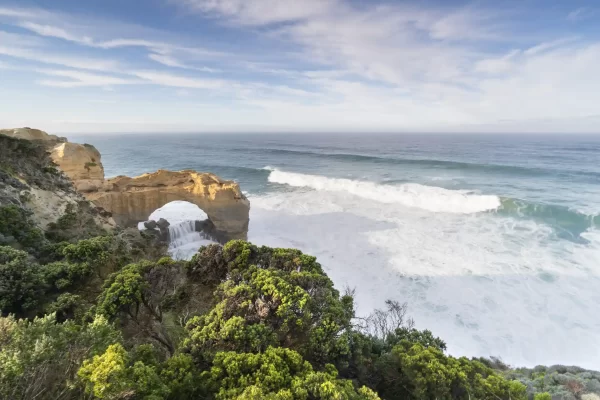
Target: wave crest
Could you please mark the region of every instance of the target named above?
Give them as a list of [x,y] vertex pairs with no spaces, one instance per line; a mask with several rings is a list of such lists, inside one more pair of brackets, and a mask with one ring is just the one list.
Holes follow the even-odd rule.
[[481,195],[465,191],[457,191],[411,183],[398,185],[378,184],[373,182],[334,178],[273,170],[268,177],[269,182],[298,187],[307,187],[316,190],[344,192],[367,199],[379,202],[400,204],[404,206],[418,208],[431,212],[469,214],[499,209],[501,204],[500,197],[493,195]]

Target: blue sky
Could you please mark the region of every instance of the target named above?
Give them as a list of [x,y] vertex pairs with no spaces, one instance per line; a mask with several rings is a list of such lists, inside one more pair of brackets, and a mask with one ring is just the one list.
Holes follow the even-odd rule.
[[521,1],[263,0],[99,0],[0,1],[0,127],[30,126],[58,133],[78,132],[255,131],[533,132],[600,133],[600,3],[596,1],[525,0]]

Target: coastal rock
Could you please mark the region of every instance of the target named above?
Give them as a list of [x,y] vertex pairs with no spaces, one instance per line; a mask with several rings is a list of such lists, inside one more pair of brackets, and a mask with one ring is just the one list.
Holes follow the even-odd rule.
[[100,207],[110,212],[117,223],[123,226],[134,226],[141,221],[145,221],[152,212],[170,202],[178,200],[187,201],[196,205],[206,213],[218,232],[228,240],[235,239],[246,239],[248,230],[250,205],[247,199],[236,182],[223,180],[213,174],[196,172],[191,170],[177,171],[158,170],[159,171],[142,175],[134,178],[122,176],[106,180],[104,186],[98,191],[85,193],[86,197]]
[[147,229],[152,230],[156,228],[157,226],[157,222],[153,220],[149,220],[149,221],[144,222],[144,227]]
[[[202,230],[223,242],[233,239],[246,239],[249,221],[249,202],[236,182],[223,180],[215,175],[188,170],[175,172],[163,170],[134,177],[121,176],[105,180],[100,152],[93,145],[72,143],[61,137],[50,135],[43,131],[29,128],[0,130],[0,135],[7,136],[14,141],[5,144],[6,158],[11,155],[12,163],[29,172],[27,185],[21,184],[22,179],[0,170],[0,184],[10,186],[15,193],[10,195],[10,202],[18,201],[17,188],[27,189],[30,207],[43,225],[55,221],[58,215],[62,215],[68,204],[75,204],[82,195],[106,213],[108,220],[124,227],[132,227],[147,219],[152,212],[172,201],[181,200],[196,204],[209,216],[210,224]],[[40,143],[41,158],[47,158],[44,149],[48,152],[54,165],[34,166],[20,165],[19,157],[13,157],[17,148],[29,151],[18,139]],[[52,195],[62,193],[57,197],[39,190],[50,190]],[[48,176],[54,177],[50,186]],[[167,224],[161,231],[169,229]]]
[[160,218],[156,223],[156,224],[161,230],[163,229],[167,229],[170,225],[170,223],[166,220],[164,218]]
[[54,162],[73,182],[78,191],[84,193],[96,191],[104,184],[104,169],[101,160],[101,156],[98,150],[94,146],[87,144],[80,144],[68,142],[64,142],[55,146],[51,152],[51,157]]
[[31,212],[32,219],[41,229],[46,230],[49,225],[58,221],[70,209],[80,210],[84,208],[96,225],[106,229],[113,229],[115,224],[108,214],[104,214],[91,205],[87,207],[80,207],[81,204],[88,203],[82,195],[76,191],[68,177],[61,173],[50,158],[48,151],[56,136],[49,135],[42,131],[23,128],[22,129],[0,130],[0,206],[13,205]]
[[66,138],[57,136],[55,135],[51,135],[43,131],[37,129],[33,129],[28,127],[23,127],[25,128],[0,129],[0,135],[4,135],[12,138],[36,141],[50,142],[52,144],[61,142],[65,142],[68,140]]

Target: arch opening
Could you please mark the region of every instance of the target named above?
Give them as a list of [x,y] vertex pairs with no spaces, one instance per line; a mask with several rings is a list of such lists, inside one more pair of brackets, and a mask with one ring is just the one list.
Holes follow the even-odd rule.
[[[157,210],[174,201],[185,201],[195,205],[205,212],[214,231],[213,235],[220,242],[235,239],[246,239],[248,230],[250,204],[236,182],[222,180],[213,174],[196,172],[189,170],[172,172],[174,171],[159,170],[153,173],[143,175],[133,178],[121,176],[107,180],[100,191],[86,193],[86,197],[100,207],[111,213],[117,225],[135,227],[140,222],[147,221],[150,214]],[[205,226],[205,231],[211,226]]]
[[190,259],[198,250],[202,246],[222,242],[215,231],[214,225],[210,220],[208,216],[201,208],[194,204],[186,201],[177,200],[169,202],[151,213],[146,221],[138,223],[138,229],[142,230],[147,229],[152,229],[160,231],[164,238],[169,244],[168,250],[172,257],[176,259]]

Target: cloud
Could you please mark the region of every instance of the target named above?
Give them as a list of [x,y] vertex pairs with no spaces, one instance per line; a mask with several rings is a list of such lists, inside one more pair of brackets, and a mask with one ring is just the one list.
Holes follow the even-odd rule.
[[138,84],[143,83],[139,80],[125,79],[111,76],[94,74],[79,71],[67,70],[36,70],[43,74],[63,78],[68,78],[68,80],[48,80],[50,79],[39,80],[38,83],[45,86],[68,88],[81,87],[91,87],[95,86],[104,87],[108,87],[118,85]]
[[573,22],[579,21],[588,17],[593,13],[590,9],[585,7],[581,7],[574,10],[567,14],[567,20]]
[[532,47],[531,47],[523,52],[527,55],[532,55],[546,51],[550,49],[555,48],[568,43],[576,41],[579,38],[575,37],[570,37],[541,43]]
[[[129,121],[127,112],[136,115],[130,120],[177,121],[184,117],[192,127],[199,121],[235,121],[242,126],[258,125],[287,126],[299,130],[313,129],[426,130],[445,130],[502,127],[548,126],[548,121],[559,121],[564,128],[571,121],[589,121],[600,101],[600,87],[594,69],[600,62],[600,40],[587,30],[546,31],[543,26],[531,23],[533,17],[553,24],[544,10],[506,8],[505,3],[476,2],[463,6],[440,3],[337,0],[164,0],[188,12],[176,18],[196,18],[206,30],[187,29],[177,34],[127,22],[35,9],[0,8],[0,22],[27,30],[30,35],[0,32],[0,54],[23,62],[10,60],[11,66],[35,75],[30,81],[45,86],[44,91],[82,87],[110,90],[115,89],[140,103],[146,101],[137,86],[174,88],[160,91],[173,98],[141,109],[117,103],[112,112]],[[201,117],[194,112],[194,105],[211,100],[211,110]],[[573,14],[572,19],[587,16],[592,10],[585,9]],[[565,23],[564,16],[555,17],[558,26]],[[89,121],[94,121],[94,110],[89,110]],[[231,48],[232,38],[237,51],[222,51]],[[585,123],[573,122],[573,126],[582,127]]]
[[119,70],[119,62],[112,60],[91,58],[51,53],[44,51],[39,51],[31,49],[10,47],[0,45],[0,55],[8,56],[25,60],[32,62],[57,65],[79,69],[104,71]]
[[198,78],[181,76],[163,72],[147,70],[141,71],[132,71],[130,74],[144,80],[148,83],[152,83],[157,85],[181,88],[194,89],[221,89],[232,86],[232,83],[224,80]]
[[40,15],[40,13],[32,10],[23,9],[19,8],[14,8],[0,7],[0,16],[15,18],[28,18],[35,17]]
[[515,66],[515,58],[522,54],[522,50],[513,50],[502,57],[485,59],[478,61],[475,65],[474,72],[480,72],[490,74],[500,74],[508,72]]
[[31,22],[22,22],[17,25],[23,28],[27,29],[39,35],[63,39],[69,41],[81,44],[88,45],[93,45],[93,41],[92,38],[85,36],[82,37],[77,35],[72,34],[64,30],[64,29],[53,26],[48,25],[44,25]]
[[[56,25],[51,25],[46,23],[42,24],[30,21],[14,23],[15,25],[41,36],[56,38],[91,47],[106,49],[111,49],[127,47],[143,47],[155,52],[160,53],[178,51],[198,56],[223,56],[224,53],[203,48],[184,46],[159,40],[154,40],[142,38],[118,38],[103,39],[82,33],[87,30],[97,31],[97,36],[106,36],[107,32],[103,31],[98,31],[97,26],[101,25],[101,21],[95,21],[95,23],[86,24],[82,26],[78,25],[66,24],[69,28],[60,27]],[[74,18],[49,13],[47,19],[65,22]],[[122,31],[127,32],[137,30],[133,28],[126,29],[119,25]],[[154,36],[161,36],[156,33],[153,33]],[[32,12],[30,15],[39,15]],[[142,29],[140,35],[146,30]]]
[[420,7],[406,3],[373,5],[369,7],[360,7],[350,1],[334,0],[308,0],[301,2],[287,0],[171,0],[199,15],[218,16],[230,24],[244,29],[251,25],[267,28],[263,31],[271,37],[288,41],[302,47],[298,58],[349,71],[366,79],[383,82],[393,85],[404,85],[425,80],[447,80],[459,76],[474,59],[474,51],[462,42],[506,40],[505,26],[497,21],[498,11],[466,7],[450,10]]
[[284,22],[303,20],[329,12],[336,8],[343,8],[343,2],[336,0],[305,0],[301,1],[287,0],[263,0],[257,1],[235,0],[172,0],[171,2],[187,8],[193,11],[232,18],[235,23],[246,25],[263,25]]
[[149,58],[157,62],[167,66],[181,68],[189,68],[188,66],[182,63],[173,57],[166,54],[160,54],[152,53],[148,55]]

